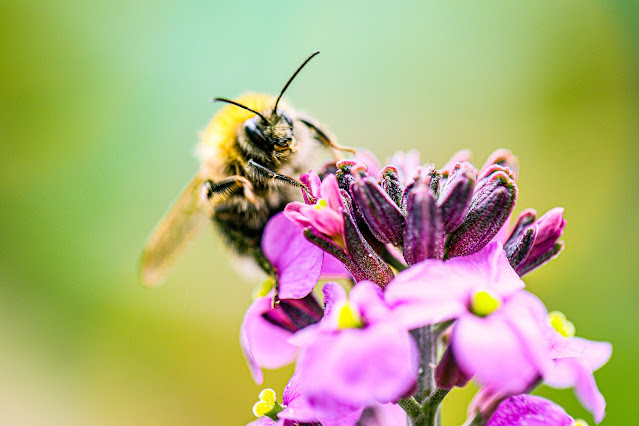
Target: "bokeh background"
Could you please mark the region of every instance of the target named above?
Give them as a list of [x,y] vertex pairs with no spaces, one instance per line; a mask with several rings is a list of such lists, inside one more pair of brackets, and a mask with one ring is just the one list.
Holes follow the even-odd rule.
[[[190,424],[241,425],[252,419],[251,407],[260,389],[252,383],[239,348],[238,331],[255,282],[240,274],[213,231],[202,237],[177,264],[165,286],[149,291],[138,286],[136,275],[138,256],[150,231],[199,166],[193,154],[198,133],[220,106],[207,102],[211,96],[234,97],[249,89],[276,94],[298,64],[314,49],[323,51],[288,90],[289,101],[328,125],[344,144],[367,147],[383,158],[400,149],[420,149],[423,160],[442,166],[456,149],[471,148],[479,165],[495,148],[508,147],[521,158],[519,211],[532,206],[542,213],[555,206],[566,207],[566,249],[559,259],[526,277],[529,289],[543,298],[550,309],[563,310],[583,337],[614,342],[613,360],[595,375],[608,403],[607,425],[637,425],[639,333],[638,167],[639,133],[639,4],[630,1],[446,2],[255,2],[239,1],[1,0],[0,7],[0,424]],[[446,425],[461,425],[471,391],[466,389],[445,400]],[[570,414],[593,422],[570,391],[539,390],[564,405]],[[266,384],[280,391],[291,368],[266,374]]]

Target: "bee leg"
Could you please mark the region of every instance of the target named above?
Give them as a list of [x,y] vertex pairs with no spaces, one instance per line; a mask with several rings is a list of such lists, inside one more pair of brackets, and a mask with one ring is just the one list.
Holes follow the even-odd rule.
[[309,118],[303,117],[299,120],[307,126],[310,130],[314,132],[315,138],[327,147],[330,148],[332,153],[336,160],[339,160],[338,155],[333,151],[346,151],[353,154],[356,152],[353,148],[341,146],[336,142],[329,136],[327,131],[323,130],[322,129],[319,124],[315,122]]
[[311,202],[315,202],[315,197],[311,193],[310,189],[303,183],[295,179],[285,175],[278,174],[274,172],[266,167],[259,164],[252,159],[247,162],[247,171],[251,172],[255,177],[262,178],[266,180],[270,179],[279,181],[295,187],[298,187],[302,189]]
[[237,176],[231,176],[215,182],[211,180],[207,180],[204,184],[207,198],[210,199],[215,196],[218,196],[224,199],[241,188],[244,193],[244,197],[251,203],[256,204],[257,201],[253,189],[254,189],[252,183],[245,177],[235,175]]

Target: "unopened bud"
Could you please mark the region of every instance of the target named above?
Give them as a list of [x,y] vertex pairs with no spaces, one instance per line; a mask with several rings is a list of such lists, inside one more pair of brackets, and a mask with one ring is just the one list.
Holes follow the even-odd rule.
[[517,189],[513,180],[505,173],[498,171],[492,174],[488,180],[481,188],[476,189],[467,216],[463,222],[449,237],[446,243],[447,257],[453,257],[471,254],[481,250],[498,232],[504,224],[514,207],[517,195]]
[[386,166],[383,170],[381,174],[381,179],[380,186],[389,196],[398,207],[401,207],[402,193],[403,195],[404,188],[399,178],[398,170],[393,166]]
[[351,185],[351,194],[359,212],[373,234],[380,241],[398,246],[402,243],[405,219],[399,208],[386,192],[385,193],[372,177],[368,176],[363,178],[357,178],[355,182]]
[[[345,222],[345,243],[348,254],[356,266],[359,272],[363,274],[364,278],[380,285],[383,289],[394,276],[392,270],[371,247],[359,230],[352,215],[348,211],[344,211],[343,215]],[[350,265],[344,264],[350,270]],[[358,276],[353,277],[359,281]]]
[[444,248],[445,234],[440,209],[431,189],[430,177],[420,178],[413,183],[407,191],[406,224],[404,231],[404,257],[409,266],[426,259],[442,259],[444,254]]
[[563,208],[553,208],[535,222],[537,230],[533,245],[525,259],[515,268],[519,275],[521,276],[529,272],[556,257],[563,248],[563,243],[558,242],[566,226],[566,222],[563,216]]
[[441,209],[442,221],[444,225],[444,232],[450,233],[460,226],[466,216],[471,203],[475,181],[475,176],[473,168],[467,163],[457,163],[442,189],[438,201],[438,203]]
[[513,179],[517,180],[519,169],[519,165],[517,157],[514,156],[510,150],[504,149],[498,149],[491,154],[484,165],[481,170],[480,175],[486,170],[490,168],[493,165],[498,165],[502,167],[510,169],[512,172]]

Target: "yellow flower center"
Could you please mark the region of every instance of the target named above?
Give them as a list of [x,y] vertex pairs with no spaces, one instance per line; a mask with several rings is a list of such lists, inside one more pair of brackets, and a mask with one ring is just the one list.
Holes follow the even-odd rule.
[[328,204],[325,199],[321,198],[317,199],[317,200],[315,204],[315,208],[318,210],[320,210],[323,208],[328,206]]
[[361,316],[359,312],[350,302],[347,302],[338,308],[338,328],[342,329],[347,328],[360,328],[364,326]]
[[484,317],[490,314],[496,310],[501,306],[502,302],[500,297],[491,293],[487,291],[482,290],[475,293],[471,301],[471,312],[480,317]]
[[553,311],[548,314],[548,318],[552,327],[560,334],[565,337],[573,337],[575,334],[575,327],[572,322],[568,321],[563,313],[557,311]]
[[588,426],[587,422],[585,420],[581,419],[577,419],[573,422],[572,426]]

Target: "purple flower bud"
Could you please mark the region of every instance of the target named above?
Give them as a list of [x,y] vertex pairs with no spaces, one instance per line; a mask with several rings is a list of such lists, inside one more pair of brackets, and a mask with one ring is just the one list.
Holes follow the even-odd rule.
[[355,182],[355,177],[351,173],[352,168],[358,163],[352,160],[342,160],[336,163],[337,171],[335,175],[340,189],[348,192],[350,189],[350,185]]
[[[365,278],[379,285],[383,288],[390,282],[394,275],[391,269],[372,248],[363,236],[359,230],[352,215],[348,211],[344,211],[343,214],[345,225],[345,243],[348,254],[360,271],[364,274]],[[355,280],[360,280],[359,276],[354,276]],[[350,269],[349,265],[344,265]]]
[[393,166],[386,166],[382,172],[381,177],[381,182],[380,184],[382,188],[389,196],[398,207],[401,206],[402,195],[405,187],[401,183],[399,177],[398,170]]
[[510,150],[504,149],[498,149],[491,154],[482,168],[480,174],[483,174],[484,171],[488,169],[493,165],[498,165],[508,169],[512,172],[512,176],[515,181],[518,175],[519,167],[518,159],[514,156]]
[[361,177],[357,176],[356,180],[350,187],[353,200],[357,206],[359,212],[373,234],[378,240],[384,243],[389,243],[398,246],[402,243],[405,219],[399,208],[388,195],[377,183],[374,178],[369,176]]
[[410,185],[405,194],[407,201],[406,212],[407,210],[406,225],[404,232],[404,257],[409,266],[425,259],[442,259],[444,254],[444,248],[445,234],[440,211],[432,191],[432,181],[433,177],[431,173],[421,175],[414,183]]
[[[520,261],[517,266],[513,266],[520,276],[521,276],[535,269],[545,263],[558,256],[563,248],[563,242],[557,242],[566,226],[566,222],[563,216],[563,208],[553,208],[536,221],[533,226],[536,228],[536,234],[533,242],[525,258]],[[514,234],[519,229],[517,225],[509,241],[513,238]]]
[[433,195],[435,198],[439,190],[439,186],[442,176],[435,168],[434,165],[431,165],[426,168],[419,168],[416,175],[414,177],[412,182],[407,185],[404,191],[402,199],[402,208],[406,211],[407,207],[408,195],[419,180],[428,180],[428,187],[430,188]]
[[503,171],[494,171],[487,177],[485,182],[480,188],[476,188],[469,211],[464,221],[449,237],[446,243],[447,258],[471,254],[481,250],[498,232],[504,224],[514,207],[517,195],[517,188],[514,181]]
[[521,213],[517,220],[516,224],[507,240],[504,244],[504,249],[511,265],[515,270],[525,260],[533,246],[535,238],[537,234],[537,227],[534,223],[536,219],[536,211],[533,209],[528,209]]
[[452,173],[455,167],[459,163],[467,163],[470,165],[472,157],[472,153],[468,150],[460,150],[454,154],[449,161],[441,170],[443,178],[448,179]]
[[456,386],[459,387],[463,387],[470,381],[471,377],[467,376],[457,365],[452,354],[452,348],[450,345],[445,351],[435,370],[435,378],[438,389],[451,389]]
[[466,216],[470,206],[475,182],[475,175],[473,167],[467,163],[457,163],[442,189],[439,198],[438,203],[441,209],[442,219],[446,233],[450,233],[460,226]]

